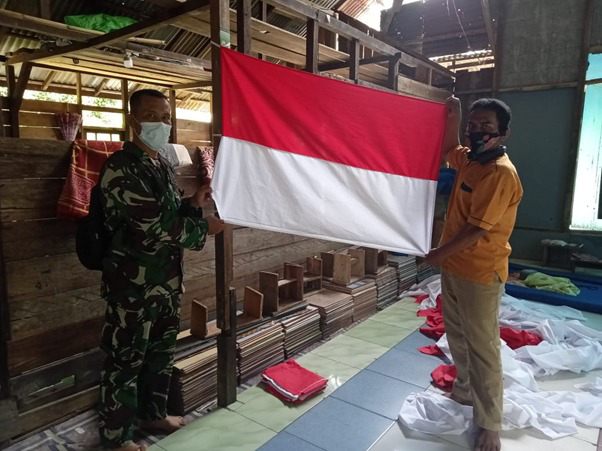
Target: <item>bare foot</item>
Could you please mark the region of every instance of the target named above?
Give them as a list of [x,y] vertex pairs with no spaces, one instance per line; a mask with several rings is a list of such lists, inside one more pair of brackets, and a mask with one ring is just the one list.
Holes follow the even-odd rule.
[[150,430],[158,430],[170,433],[174,432],[185,426],[185,423],[183,417],[177,416],[169,416],[169,415],[164,418],[159,420],[149,421],[140,420],[139,424],[140,428]]
[[501,443],[498,431],[493,431],[485,429],[481,429],[476,439],[475,444],[474,451],[501,451]]
[[454,401],[466,406],[473,406],[473,402],[472,401],[463,399],[452,393],[445,393],[442,395]]
[[124,445],[124,446],[117,448],[113,448],[112,451],[145,451],[149,448],[145,445],[139,445],[133,442],[129,442],[125,444]]

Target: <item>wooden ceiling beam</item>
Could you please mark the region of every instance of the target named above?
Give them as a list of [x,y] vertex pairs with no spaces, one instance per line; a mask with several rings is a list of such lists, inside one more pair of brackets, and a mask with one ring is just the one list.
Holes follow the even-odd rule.
[[102,92],[107,84],[109,80],[108,78],[103,78],[100,83],[96,88],[94,92],[94,97],[98,97]]
[[188,67],[195,68],[199,68],[203,70],[211,70],[211,61],[186,55],[170,51],[152,48],[152,47],[142,45],[135,43],[128,42],[126,45],[126,49],[151,58],[155,57],[160,59],[181,62]]
[[176,85],[172,85],[172,89],[179,90],[187,90],[200,88],[207,87],[211,87],[212,85],[212,81],[198,81],[200,82],[195,82]]
[[363,32],[316,8],[298,0],[265,0],[267,4],[290,11],[303,17],[315,20],[317,25],[330,31],[344,36],[350,39],[355,38],[363,45],[384,54],[391,55],[397,54],[400,51],[394,47]]
[[15,64],[40,60],[66,55],[89,48],[107,46],[140,35],[164,25],[167,25],[190,13],[201,9],[208,8],[209,4],[209,0],[190,0],[185,3],[177,7],[161,12],[155,17],[135,23],[129,26],[93,38],[87,41],[75,43],[65,47],[24,54],[17,55],[9,59],[9,64]]
[[42,91],[46,91],[52,82],[56,74],[56,71],[50,71],[43,83],[42,86]]
[[[74,41],[85,41],[93,37],[106,35],[103,32],[76,27],[57,22],[23,14],[4,9],[0,9],[0,25],[10,28],[15,28]],[[164,41],[153,39],[138,38],[132,37],[128,41],[149,45],[163,45]]]

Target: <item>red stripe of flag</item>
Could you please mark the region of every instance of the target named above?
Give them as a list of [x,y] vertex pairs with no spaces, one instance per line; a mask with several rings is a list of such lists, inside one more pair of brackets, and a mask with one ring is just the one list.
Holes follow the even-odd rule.
[[259,144],[270,148],[369,170],[428,180],[437,180],[446,114],[443,104],[370,89],[265,62],[222,47],[223,135]]

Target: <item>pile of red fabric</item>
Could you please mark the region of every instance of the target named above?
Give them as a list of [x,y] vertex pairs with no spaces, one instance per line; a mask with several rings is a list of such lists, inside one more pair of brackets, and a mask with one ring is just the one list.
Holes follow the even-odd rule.
[[324,390],[328,383],[327,379],[302,367],[293,358],[280,364],[265,369],[262,373],[262,379],[268,392],[283,400],[294,404],[298,404]]
[[[436,307],[418,311],[417,315],[426,317],[426,326],[419,329],[424,335],[437,340],[441,338],[445,332],[443,320],[441,294],[436,299]],[[543,340],[540,336],[534,333],[523,330],[518,330],[502,327],[500,330],[500,336],[511,349],[517,349],[523,346],[532,345],[537,345]],[[454,365],[440,365],[431,374],[435,386],[445,391],[451,391],[456,377],[456,369]],[[445,354],[435,345],[430,345],[417,349],[421,352],[428,355],[441,356]],[[418,296],[415,302],[420,303],[429,296]]]
[[73,145],[71,162],[63,189],[58,201],[57,214],[58,218],[79,218],[87,216],[88,212],[91,191],[98,181],[101,168],[108,157],[116,151],[122,149],[123,143],[119,142],[76,140]]

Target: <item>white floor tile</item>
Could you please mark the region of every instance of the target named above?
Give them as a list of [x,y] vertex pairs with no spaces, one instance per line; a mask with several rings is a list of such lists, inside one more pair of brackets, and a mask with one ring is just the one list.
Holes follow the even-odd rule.
[[370,449],[370,451],[464,451],[467,449],[441,439],[435,436],[408,430],[396,421],[387,431]]

